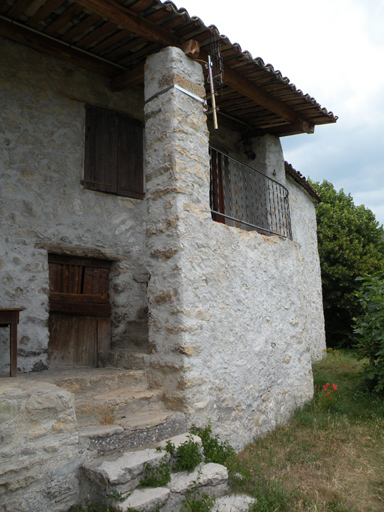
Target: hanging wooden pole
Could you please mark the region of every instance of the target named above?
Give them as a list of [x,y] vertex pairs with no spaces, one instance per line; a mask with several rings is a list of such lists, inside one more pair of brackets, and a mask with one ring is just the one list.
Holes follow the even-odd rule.
[[212,102],[212,109],[213,115],[214,129],[217,130],[218,128],[217,113],[217,109],[215,95],[215,91],[213,75],[213,70],[212,72],[213,67],[212,63],[211,56],[208,56],[208,65],[209,77],[211,94]]

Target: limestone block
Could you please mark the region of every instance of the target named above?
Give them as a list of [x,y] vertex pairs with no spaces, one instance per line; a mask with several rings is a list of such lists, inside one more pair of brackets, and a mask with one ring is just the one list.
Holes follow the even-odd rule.
[[201,487],[214,487],[228,484],[227,483],[228,477],[228,471],[226,467],[215,463],[202,464],[191,473],[186,472],[174,473],[171,477],[171,481],[168,485],[168,487],[172,493],[184,494],[189,490],[196,486]]
[[165,450],[168,441],[169,441],[174,445],[176,450],[177,450],[178,447],[191,439],[200,446],[202,446],[202,442],[200,437],[196,435],[192,434],[184,433],[164,440],[157,445],[164,450]]
[[212,511],[217,512],[248,512],[250,505],[256,503],[256,499],[243,495],[232,495],[230,496],[225,496],[217,499],[213,507]]
[[117,511],[121,512],[125,512],[131,508],[137,510],[144,512],[152,512],[163,506],[166,502],[170,494],[169,489],[163,488],[157,488],[137,489],[124,501],[115,505]]
[[95,439],[104,438],[123,433],[124,431],[123,427],[116,425],[97,425],[99,426],[84,427],[79,431],[79,435],[86,438]]
[[2,460],[0,472],[0,502],[7,503],[9,511],[49,510],[56,511],[67,509],[78,497],[78,486],[77,471],[83,460],[80,454],[76,421],[74,407],[73,394],[50,384],[36,381],[29,382],[18,379],[6,379],[0,383],[0,406],[5,414],[0,414],[2,423],[1,427],[0,455]]
[[171,455],[164,451],[158,451],[154,449],[146,449],[134,452],[127,452],[117,459],[110,461],[103,461],[100,465],[96,462],[83,466],[83,472],[90,482],[94,482],[98,491],[102,488],[108,488],[112,486],[122,493],[133,490],[137,486],[142,475],[146,464],[156,465],[165,458],[169,460]]

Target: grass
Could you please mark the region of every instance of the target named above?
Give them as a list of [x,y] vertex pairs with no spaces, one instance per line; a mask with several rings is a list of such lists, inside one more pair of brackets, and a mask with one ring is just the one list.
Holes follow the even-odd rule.
[[[315,398],[296,413],[288,425],[278,427],[275,431],[251,444],[229,463],[233,491],[245,492],[257,498],[258,502],[250,511],[255,512],[369,512],[384,511],[384,398],[367,392],[359,375],[362,364],[350,353],[330,351],[322,361],[314,365]],[[328,384],[337,386],[337,390],[326,396],[322,386]]]

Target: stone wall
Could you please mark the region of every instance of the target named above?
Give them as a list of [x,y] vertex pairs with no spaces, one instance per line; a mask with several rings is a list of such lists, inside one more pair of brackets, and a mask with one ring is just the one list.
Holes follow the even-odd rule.
[[[19,335],[19,368],[25,371],[42,369],[46,364],[48,341],[48,265],[47,256],[49,251],[104,258],[116,261],[112,267],[110,297],[112,305],[113,342],[122,345],[129,332],[129,323],[146,315],[146,284],[141,278],[146,268],[145,243],[145,227],[146,205],[143,201],[83,189],[81,182],[83,176],[85,105],[89,104],[119,110],[139,119],[143,118],[143,99],[141,89],[131,89],[118,93],[108,90],[108,79],[1,38],[0,70],[0,129],[2,149],[0,156],[1,178],[0,227],[2,235],[0,241],[0,307],[26,307],[20,316]],[[1,366],[5,369],[8,364],[8,338],[1,328]]]
[[300,248],[301,266],[302,270],[301,275],[303,293],[302,306],[306,324],[306,336],[313,360],[320,360],[324,355],[324,350],[326,349],[325,338],[321,274],[320,261],[318,252],[317,225],[314,200],[305,189],[298,184],[291,176],[287,175],[286,185],[289,191],[293,239],[299,244]]
[[[312,396],[313,391],[307,301],[313,301],[307,280],[303,279],[303,247],[296,241],[246,231],[213,222],[209,211],[209,179],[208,136],[201,104],[172,88],[148,102],[146,107],[148,202],[148,263],[151,275],[148,291],[150,318],[150,339],[156,349],[152,366],[154,380],[163,383],[168,404],[175,408],[181,408],[190,415],[191,420],[204,425],[211,419],[215,431],[223,435],[238,447],[288,419],[293,410]],[[168,48],[147,60],[145,97],[149,99],[167,85],[180,82],[180,75],[186,88],[200,87],[203,79],[201,70],[177,49]],[[275,170],[281,175],[283,160],[279,141],[272,136],[256,141],[264,173]],[[318,289],[313,292],[318,298]]]
[[[2,125],[5,151],[1,154],[2,180],[1,228],[3,236],[0,242],[1,307],[26,307],[21,314],[19,364],[23,370],[40,369],[46,365],[48,341],[48,251],[110,258],[114,261],[110,294],[113,314],[113,343],[121,347],[129,336],[129,324],[143,317],[148,298],[150,342],[153,352],[151,363],[151,383],[163,386],[167,404],[190,415],[190,420],[204,425],[211,419],[215,430],[239,447],[283,421],[313,394],[311,356],[318,358],[324,345],[319,274],[313,205],[307,193],[289,181],[294,241],[242,230],[213,222],[209,205],[209,137],[203,105],[180,90],[167,87],[176,84],[200,97],[204,97],[204,79],[200,64],[189,59],[177,48],[167,48],[148,59],[145,72],[146,201],[140,201],[87,190],[82,187],[85,105],[89,103],[124,111],[140,119],[143,113],[143,99],[140,90],[110,93],[107,80],[4,40],[0,74]],[[285,180],[283,157],[279,140],[271,136],[254,139],[255,166],[284,184]],[[239,134],[220,129],[212,138],[243,159]],[[150,273],[147,296],[145,274]]]
[[5,512],[64,511],[79,500],[78,469],[83,460],[79,446],[78,432],[74,406],[74,395],[51,384],[43,383],[20,382],[14,379],[9,379],[1,385],[0,396],[0,509]]

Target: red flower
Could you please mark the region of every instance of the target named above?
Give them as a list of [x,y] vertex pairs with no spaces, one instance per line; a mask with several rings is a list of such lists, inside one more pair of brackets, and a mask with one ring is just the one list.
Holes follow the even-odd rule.
[[335,392],[337,389],[337,385],[333,384],[332,387]]

